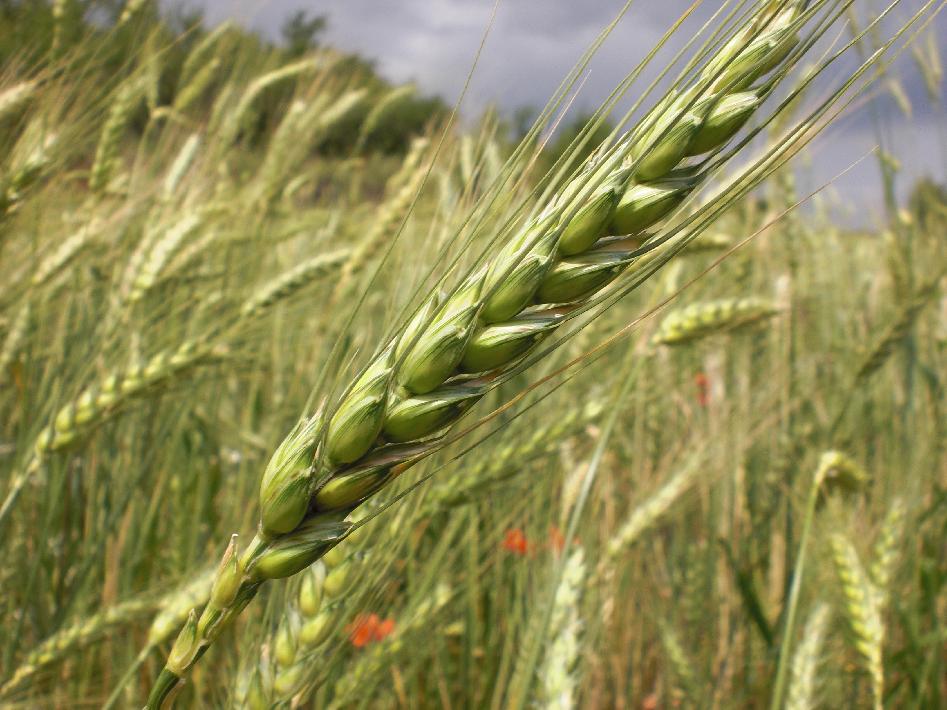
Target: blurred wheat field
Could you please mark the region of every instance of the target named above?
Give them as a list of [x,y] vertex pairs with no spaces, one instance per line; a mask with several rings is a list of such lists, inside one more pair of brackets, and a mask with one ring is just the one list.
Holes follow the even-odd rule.
[[[406,468],[343,506],[346,527],[295,574],[274,573],[198,651],[180,651],[207,630],[200,615],[224,596],[230,568],[249,579],[240,551],[263,529],[261,478],[317,426],[391,338],[435,321],[436,293],[452,300],[512,234],[579,176],[594,172],[626,138],[653,143],[654,155],[634,156],[641,186],[673,184],[640,177],[666,146],[656,128],[621,133],[681,100],[714,68],[714,53],[695,44],[675,71],[681,94],[640,93],[646,119],[624,117],[613,105],[554,133],[569,94],[558,94],[523,136],[495,111],[464,122],[441,100],[384,81],[364,59],[310,41],[319,28],[301,16],[281,47],[230,24],[208,29],[139,1],[124,6],[57,0],[0,7],[0,454],[0,708],[142,707],[165,664],[191,671],[174,696],[175,707],[450,708],[939,708],[947,706],[947,241],[947,187],[923,178],[900,203],[897,161],[882,148],[861,167],[881,171],[884,222],[856,230],[836,219],[831,191],[805,194],[788,159],[833,116],[812,109],[831,91],[806,86],[806,73],[837,51],[863,52],[858,100],[895,83],[899,67],[923,73],[931,102],[942,111],[943,78],[935,33],[925,22],[944,2],[896,8],[897,28],[877,22],[880,9],[836,0],[725,3],[704,47],[722,46],[788,9],[800,14],[801,50],[766,65],[758,102],[768,109],[733,127],[734,163],[717,162],[706,184],[681,190],[657,227],[604,235],[605,249],[555,263],[592,274],[622,249],[621,273],[591,310],[580,310],[529,369],[502,371],[476,394],[469,418]],[[295,533],[265,538],[294,573]],[[391,427],[366,442],[386,452],[403,442]],[[670,162],[676,180],[696,164],[697,149]],[[882,58],[907,48],[893,69]],[[475,380],[451,375],[455,390]]]

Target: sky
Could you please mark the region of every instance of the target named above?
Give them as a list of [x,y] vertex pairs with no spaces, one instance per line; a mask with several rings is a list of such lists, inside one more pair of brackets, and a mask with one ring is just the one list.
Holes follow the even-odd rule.
[[[486,38],[462,106],[463,116],[474,117],[492,104],[508,115],[523,106],[542,107],[587,47],[621,9],[623,0],[499,0],[491,28],[495,0],[185,0],[186,6],[203,10],[209,27],[229,18],[270,38],[278,38],[280,25],[298,9],[329,18],[324,42],[374,59],[379,73],[396,83],[414,81],[422,93],[437,94],[453,105],[462,92],[481,42]],[[927,174],[942,182],[947,180],[947,116],[926,97],[922,78],[912,58],[906,54],[897,65],[897,74],[913,106],[913,116],[906,118],[888,91],[844,117],[819,138],[799,164],[802,186],[819,186],[862,157],[878,143],[872,118],[878,116],[885,127],[886,148],[902,162],[902,193],[916,176]],[[594,57],[573,105],[575,112],[594,109],[653,46],[688,6],[686,0],[637,0]],[[840,211],[861,224],[882,218],[877,164],[867,159],[832,186]],[[666,48],[675,51],[720,5],[719,1],[705,0]],[[921,0],[903,0],[896,14],[905,18],[921,6]],[[940,13],[931,28],[940,37],[947,37],[947,12]]]

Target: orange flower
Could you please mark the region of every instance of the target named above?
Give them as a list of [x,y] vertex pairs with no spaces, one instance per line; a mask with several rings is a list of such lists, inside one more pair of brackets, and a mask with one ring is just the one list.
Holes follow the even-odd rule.
[[707,407],[709,403],[709,386],[710,384],[708,376],[704,372],[700,371],[694,375],[694,380],[697,390],[697,403],[702,407]]
[[376,635],[379,622],[379,618],[377,614],[359,614],[348,627],[349,635],[351,643],[357,648],[361,648],[373,641]]
[[529,550],[529,544],[525,535],[522,530],[518,528],[507,530],[502,545],[504,548],[514,554],[525,556]]
[[358,615],[347,628],[351,643],[357,648],[365,647],[371,643],[381,641],[394,632],[395,628],[395,621],[389,617],[383,620],[375,613]]
[[374,631],[374,641],[381,641],[394,632],[395,628],[395,621],[391,618],[386,618],[377,624]]

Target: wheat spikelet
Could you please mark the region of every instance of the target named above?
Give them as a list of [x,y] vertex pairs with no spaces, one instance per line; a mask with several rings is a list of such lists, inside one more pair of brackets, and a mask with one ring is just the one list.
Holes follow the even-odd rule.
[[70,0],[53,0],[51,7],[51,12],[53,19],[53,34],[50,51],[53,57],[57,57],[61,53],[63,46],[63,37],[65,33],[65,25],[70,4]]
[[128,302],[133,304],[139,301],[154,287],[168,262],[187,239],[196,233],[202,224],[203,216],[196,213],[186,213],[184,216],[165,229],[162,237],[157,239],[157,233],[142,240],[142,246],[147,247],[147,251],[142,250],[133,255],[129,268],[134,275],[130,283]]
[[112,374],[82,391],[80,395],[59,410],[51,425],[43,428],[34,440],[32,455],[21,472],[13,477],[8,487],[8,493],[0,508],[0,525],[5,520],[25,485],[41,471],[45,460],[52,453],[64,450],[75,445],[117,414],[130,400],[158,390],[200,365],[216,362],[225,356],[226,350],[221,346],[190,339],[176,348],[161,351],[146,362]]
[[603,411],[603,403],[594,400],[580,409],[569,409],[547,427],[537,427],[531,431],[525,441],[520,440],[503,446],[494,451],[490,457],[475,460],[465,467],[463,480],[449,481],[433,487],[426,497],[422,515],[429,516],[446,509],[474,502],[489,488],[518,474],[530,460],[549,452],[585,427],[597,420]]
[[59,135],[47,126],[45,120],[38,120],[30,123],[12,151],[9,170],[4,178],[0,198],[0,205],[4,211],[11,211],[23,197],[23,193],[47,174],[52,164],[59,141]]
[[[198,619],[196,615],[183,628],[151,692],[147,708],[159,708],[226,625],[242,611],[264,581],[298,574],[339,542],[351,528],[344,517],[419,460],[438,449],[446,433],[499,380],[512,374],[529,353],[566,321],[563,304],[583,304],[593,299],[635,260],[634,246],[606,238],[605,253],[597,252],[596,244],[631,222],[647,228],[667,216],[675,203],[659,208],[627,195],[635,183],[677,175],[695,140],[705,152],[719,152],[741,127],[711,109],[732,92],[727,87],[753,80],[778,67],[795,44],[786,42],[787,27],[794,32],[803,7],[793,2],[763,30],[763,36],[779,43],[751,56],[745,52],[757,44],[739,44],[728,50],[732,63],[696,78],[695,91],[701,86],[715,94],[702,116],[686,111],[685,94],[658,108],[644,123],[595,157],[532,217],[523,222],[506,243],[491,252],[442,300],[434,293],[404,329],[377,350],[373,360],[325,413],[306,418],[279,446],[261,478],[259,533],[217,580],[227,592],[214,595]],[[569,278],[574,260],[595,258],[604,261],[592,274],[580,268],[574,280]],[[699,167],[683,167],[694,188],[703,179]],[[667,131],[653,131],[655,125],[667,125]],[[555,277],[554,288],[545,280]]]
[[702,686],[694,662],[682,644],[675,630],[668,624],[661,624],[661,637],[668,660],[678,683],[678,688],[691,703],[695,705],[702,699]]
[[119,17],[117,24],[119,26],[126,24],[141,12],[147,4],[149,0],[127,0]]
[[881,708],[884,684],[882,653],[885,633],[879,606],[879,593],[865,571],[852,544],[842,535],[834,534],[830,540],[832,556],[841,585],[844,600],[843,611],[851,631],[855,647],[862,658],[865,668],[871,679],[875,708]]
[[264,203],[273,202],[283,190],[287,176],[294,173],[298,164],[329,134],[333,128],[355,112],[364,101],[367,93],[365,89],[354,89],[337,97],[331,102],[324,96],[310,102],[299,100],[293,102],[271,140],[261,171],[261,185]]
[[879,610],[882,614],[889,601],[891,589],[891,580],[899,555],[899,547],[904,529],[907,510],[904,501],[900,498],[895,498],[892,502],[886,515],[873,551],[872,559],[869,568],[869,576],[878,593]]
[[820,459],[814,478],[814,484],[818,491],[820,505],[824,503],[827,497],[839,493],[846,495],[853,495],[866,489],[871,480],[870,475],[850,457],[841,451],[831,450],[823,453]]
[[920,74],[923,78],[926,90],[931,101],[936,104],[940,102],[942,95],[942,85],[944,73],[937,41],[936,32],[929,32],[924,43],[916,42],[912,44],[911,49],[915,62]]
[[203,95],[220,73],[223,63],[219,58],[214,57],[201,67],[186,83],[182,84],[175,96],[172,106],[173,111],[180,114],[185,112],[201,99]]
[[78,650],[105,636],[113,627],[126,626],[141,618],[146,617],[160,607],[159,599],[145,597],[129,600],[111,607],[62,630],[47,639],[29,653],[10,677],[0,688],[0,698],[10,698],[23,688],[34,676],[52,665],[65,659]]
[[201,135],[193,132],[185,141],[168,170],[163,183],[162,192],[165,200],[172,200],[181,181],[190,169],[201,143]]
[[278,276],[263,286],[242,304],[239,313],[243,320],[257,319],[279,302],[287,299],[312,282],[335,272],[346,262],[350,255],[349,249],[340,249],[329,253],[321,254],[304,261]]
[[[358,552],[358,548],[365,535],[357,534],[348,538],[304,572],[294,608],[284,617],[273,643],[273,667],[261,678],[265,682],[258,690],[272,702],[287,701],[303,691],[311,658],[331,637],[349,615],[347,610],[351,596],[350,592],[366,562],[366,556]],[[352,517],[352,522],[358,522],[363,516]]]
[[670,313],[663,321],[653,339],[654,344],[673,345],[684,344],[719,333],[730,332],[738,328],[760,322],[771,317],[780,311],[771,301],[755,298],[738,298],[696,303]]
[[35,449],[38,454],[64,449],[90,433],[116,413],[129,399],[140,396],[160,386],[164,386],[199,365],[217,361],[225,355],[225,349],[195,340],[189,340],[177,347],[159,352],[146,362],[112,374],[84,390],[76,399],[62,407],[55,417],[52,426],[45,429],[36,439]]
[[192,81],[197,74],[202,71],[204,67],[215,59],[217,54],[221,49],[222,40],[236,28],[232,20],[226,20],[218,25],[198,42],[194,46],[183,63],[179,77],[179,86],[185,86]]
[[817,673],[821,662],[822,648],[826,630],[830,619],[830,608],[826,603],[819,603],[811,613],[804,628],[802,638],[793,657],[788,698],[785,706],[786,710],[814,710],[817,706],[818,682]]
[[579,609],[585,578],[584,551],[578,547],[570,555],[566,563],[560,583],[556,591],[548,627],[555,632],[547,646],[543,661],[538,670],[538,685],[535,706],[551,710],[569,710],[575,707],[578,683],[576,669],[580,656],[582,623]]
[[89,246],[93,239],[99,232],[102,224],[94,218],[60,243],[59,247],[48,256],[38,265],[31,278],[30,283],[34,288],[41,287],[60,272],[84,249]]
[[163,597],[160,604],[160,610],[153,619],[148,631],[147,648],[153,648],[166,641],[179,629],[181,624],[187,617],[189,612],[196,607],[203,606],[209,597],[214,576],[214,570],[210,569],[195,574],[189,582]]
[[696,464],[684,468],[672,477],[654,494],[634,509],[607,545],[605,560],[608,564],[614,564],[618,556],[637,541],[643,533],[657,523],[678,499],[695,483],[698,470]]
[[120,85],[110,106],[101,131],[89,177],[89,187],[91,191],[98,193],[105,191],[113,180],[118,161],[122,138],[131,117],[143,96],[143,86],[140,77],[134,76],[126,80]]

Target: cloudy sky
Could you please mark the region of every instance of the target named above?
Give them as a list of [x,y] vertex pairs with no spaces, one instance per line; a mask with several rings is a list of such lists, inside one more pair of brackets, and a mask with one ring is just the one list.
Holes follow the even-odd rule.
[[[326,43],[373,58],[382,74],[395,82],[415,81],[423,92],[438,94],[452,104],[460,94],[494,9],[494,0],[206,0],[185,0],[188,6],[203,9],[208,26],[230,18],[273,38],[286,17],[299,9],[329,17]],[[464,114],[472,117],[494,102],[507,114],[522,106],[543,106],[578,58],[621,8],[622,0],[501,0],[464,103]],[[913,117],[905,118],[888,92],[874,100],[874,111],[883,119],[891,146],[905,168],[904,184],[912,175],[930,174],[943,181],[947,164],[947,117],[927,99],[920,75],[912,59],[907,55],[898,64],[898,74],[913,105]],[[687,7],[685,0],[638,0],[596,55],[574,106],[578,109],[596,107]],[[810,184],[823,183],[876,145],[870,111],[863,107],[841,120],[814,144],[805,173]],[[877,168],[868,160],[836,184],[841,202],[862,219],[880,213]],[[719,2],[706,0],[677,38],[680,42],[719,6]],[[898,14],[905,18],[921,6],[921,0],[903,0]],[[937,18],[932,28],[941,37],[947,37],[947,11]]]

